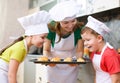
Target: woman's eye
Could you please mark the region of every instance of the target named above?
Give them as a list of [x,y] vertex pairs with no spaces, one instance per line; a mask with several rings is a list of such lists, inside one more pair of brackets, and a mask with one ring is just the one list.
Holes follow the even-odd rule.
[[86,40],[89,41],[90,41],[90,39]]
[[75,20],[71,21],[74,22],[75,22]]
[[68,22],[64,22],[63,24],[68,24]]

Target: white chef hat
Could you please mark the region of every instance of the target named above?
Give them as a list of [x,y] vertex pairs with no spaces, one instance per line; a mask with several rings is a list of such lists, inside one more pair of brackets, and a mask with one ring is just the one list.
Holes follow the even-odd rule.
[[49,11],[49,12],[51,16],[52,20],[57,21],[66,21],[76,18],[76,14],[77,15],[79,11],[77,3],[74,1],[63,1],[65,2],[61,2],[52,7]]
[[38,12],[37,12],[30,15],[19,18],[18,19],[19,22],[25,30],[25,35],[28,36],[35,35],[39,34],[48,33],[48,29],[47,25],[48,21],[49,23],[50,17],[49,13],[43,10]]
[[87,25],[86,23],[85,27],[86,26],[92,29],[104,37],[104,35],[110,32],[110,29],[103,23],[96,19],[91,16],[88,16],[87,20],[88,19]]

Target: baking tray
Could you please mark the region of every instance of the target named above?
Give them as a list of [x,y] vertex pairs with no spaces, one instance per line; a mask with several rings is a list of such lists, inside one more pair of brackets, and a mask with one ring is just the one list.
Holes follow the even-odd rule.
[[35,63],[38,64],[86,64],[87,61],[85,59],[85,62],[78,62],[75,60],[74,60],[71,62],[65,62],[62,58],[61,61],[57,62],[59,61],[49,61],[51,60],[47,61],[39,61],[36,59],[31,59],[30,61]]

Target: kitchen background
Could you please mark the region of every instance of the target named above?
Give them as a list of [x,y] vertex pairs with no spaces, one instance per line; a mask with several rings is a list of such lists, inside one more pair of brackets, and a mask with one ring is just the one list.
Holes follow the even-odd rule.
[[[13,40],[22,35],[23,35],[24,31],[20,25],[17,21],[17,18],[24,16],[43,9],[48,11],[52,6],[65,0],[11,0],[0,0],[0,49],[12,42]],[[116,49],[120,48],[120,34],[119,36],[120,30],[120,0],[73,0],[76,1],[79,5],[79,6],[81,9],[78,14],[78,20],[86,23],[86,19],[88,15],[91,15],[96,18],[102,21],[107,24],[108,27],[111,28],[112,32],[111,34],[112,36],[110,39],[111,43],[113,44]],[[39,49],[35,47],[32,47],[28,55],[25,60],[21,65],[19,69],[18,76],[17,74],[19,82],[17,83],[45,83],[46,77],[45,79],[46,73],[46,67],[42,65],[38,64],[37,65],[31,62],[29,62],[29,59],[39,57],[42,53],[42,49]],[[80,71],[86,66],[82,65],[80,66],[80,70],[78,78],[78,83],[85,83],[84,80],[87,80],[88,77],[85,76],[89,76],[91,80],[91,82],[86,82],[89,83],[93,83],[92,77],[94,73],[93,72],[89,72],[88,73],[89,69],[92,69],[90,65],[91,65],[90,63],[85,65],[90,66],[88,70],[88,71]],[[84,75],[85,74],[87,75]]]

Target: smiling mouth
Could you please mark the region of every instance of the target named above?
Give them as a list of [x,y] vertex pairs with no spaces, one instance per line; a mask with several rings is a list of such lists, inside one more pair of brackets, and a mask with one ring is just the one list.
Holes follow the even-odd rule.
[[89,46],[87,48],[89,49],[93,46]]

